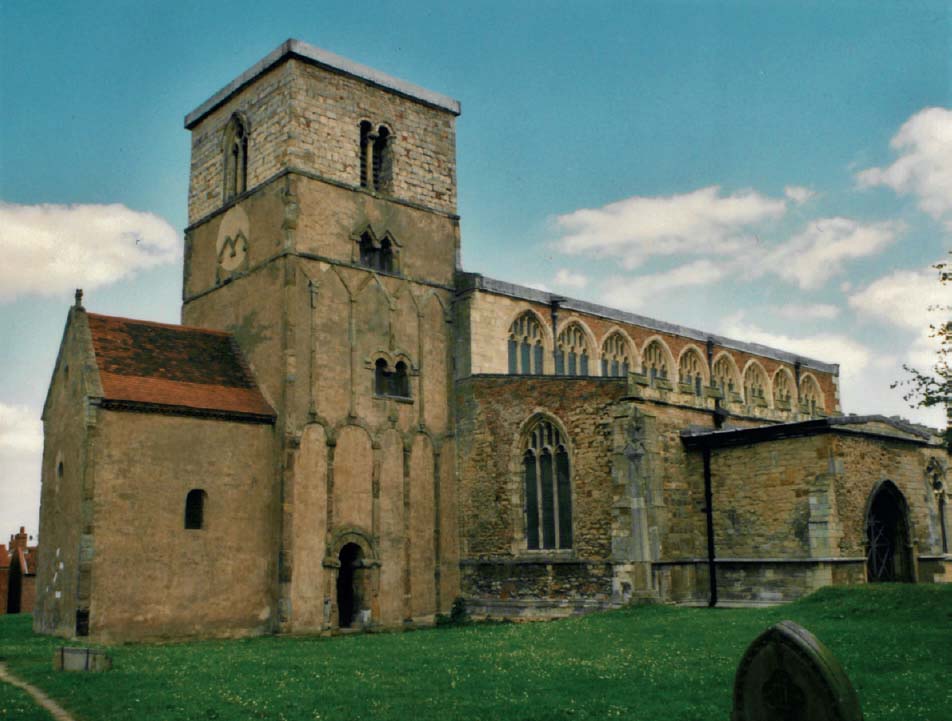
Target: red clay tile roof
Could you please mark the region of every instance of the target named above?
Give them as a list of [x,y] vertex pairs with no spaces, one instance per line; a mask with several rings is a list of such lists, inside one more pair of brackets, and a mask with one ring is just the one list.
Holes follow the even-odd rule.
[[273,421],[275,413],[260,392],[232,335],[220,331],[121,318],[88,313],[87,315],[104,394],[104,405],[150,409],[162,412],[180,412],[240,417],[249,420]]

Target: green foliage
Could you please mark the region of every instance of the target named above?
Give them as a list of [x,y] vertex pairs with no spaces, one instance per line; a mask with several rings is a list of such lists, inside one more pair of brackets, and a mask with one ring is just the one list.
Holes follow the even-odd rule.
[[795,604],[763,609],[714,609],[643,606],[546,623],[471,624],[435,631],[331,637],[268,637],[240,640],[114,646],[114,670],[102,674],[58,673],[51,670],[52,652],[63,641],[31,634],[29,616],[0,617],[0,653],[12,671],[39,686],[83,721],[146,719],[153,721],[336,720],[463,721],[502,718],[517,721],[612,718],[689,721],[729,718],[734,672],[746,647],[764,628],[784,618],[796,621],[816,635],[840,660],[860,696],[866,721],[935,721],[948,717],[952,696],[948,675],[952,662],[952,585],[886,585],[825,589]]
[[[905,364],[903,368],[908,374],[908,378],[893,383],[891,387],[904,387],[905,391],[902,397],[914,407],[924,407],[945,406],[950,421],[946,429],[946,439],[952,447],[952,320],[948,320],[952,305],[930,306],[929,311],[943,311],[946,319],[930,325],[930,336],[939,340],[939,346],[936,361],[931,371],[921,371]],[[932,266],[937,270],[939,283],[943,285],[952,283],[952,263],[944,262]]]

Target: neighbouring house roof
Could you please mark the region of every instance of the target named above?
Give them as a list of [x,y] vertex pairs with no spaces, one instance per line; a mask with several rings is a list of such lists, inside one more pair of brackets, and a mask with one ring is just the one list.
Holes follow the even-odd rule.
[[937,431],[881,415],[852,415],[831,417],[745,428],[726,427],[719,429],[692,427],[681,431],[682,442],[688,448],[712,448],[754,444],[760,442],[828,433],[872,437],[906,442],[915,444],[941,447],[942,441]]
[[276,415],[261,393],[233,336],[228,333],[206,329],[136,320],[88,313],[87,317],[103,392],[102,405],[108,407],[215,416],[272,423]]

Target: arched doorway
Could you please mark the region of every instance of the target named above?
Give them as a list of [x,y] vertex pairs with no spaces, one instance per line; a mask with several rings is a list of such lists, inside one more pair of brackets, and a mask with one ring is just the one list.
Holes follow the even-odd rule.
[[870,498],[866,518],[867,550],[867,581],[872,582],[910,582],[914,580],[910,530],[907,503],[901,491],[890,481],[884,481],[874,491]]
[[337,581],[337,605],[339,617],[338,624],[340,628],[347,628],[351,627],[361,606],[358,578],[359,570],[363,567],[362,550],[356,543],[348,543],[342,547],[339,556],[340,564]]

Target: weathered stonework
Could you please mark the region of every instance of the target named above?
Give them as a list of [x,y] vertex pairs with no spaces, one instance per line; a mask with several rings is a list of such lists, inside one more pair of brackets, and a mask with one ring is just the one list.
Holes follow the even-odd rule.
[[[455,124],[458,102],[290,40],[189,115],[192,161],[183,273],[182,327],[70,312],[46,407],[36,629],[66,636],[86,632],[99,639],[289,632],[328,633],[343,627],[395,627],[431,623],[461,595],[478,615],[559,616],[646,600],[759,604],[794,598],[824,584],[867,581],[872,518],[888,530],[878,573],[913,573],[919,580],[952,581],[947,495],[949,456],[934,437],[885,418],[841,418],[837,365],[462,272],[456,198]],[[207,525],[190,526],[190,493],[206,493]]]

